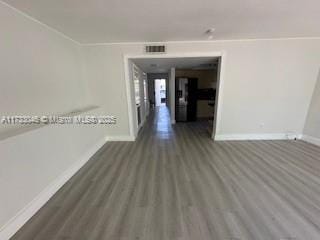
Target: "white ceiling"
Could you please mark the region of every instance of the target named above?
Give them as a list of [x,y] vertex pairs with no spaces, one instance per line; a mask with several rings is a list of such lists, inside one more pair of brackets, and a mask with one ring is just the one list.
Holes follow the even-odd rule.
[[218,62],[218,58],[208,57],[189,57],[185,58],[151,58],[137,59],[133,59],[133,62],[143,70],[144,72],[149,73],[165,73],[169,72],[170,68],[173,67],[180,69],[213,69],[214,65]]
[[214,39],[237,39],[260,38],[303,37],[320,37],[320,0],[314,0],[182,0],[51,0],[3,0],[7,3],[39,20],[81,43],[135,42],[154,41],[152,42],[165,41],[206,40],[204,33],[208,28],[215,28]]

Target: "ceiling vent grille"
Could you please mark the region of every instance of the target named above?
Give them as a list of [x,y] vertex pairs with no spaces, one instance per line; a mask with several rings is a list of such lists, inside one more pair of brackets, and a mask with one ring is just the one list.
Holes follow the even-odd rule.
[[146,48],[145,49],[146,53],[166,53],[166,47],[163,45],[148,45],[144,47]]

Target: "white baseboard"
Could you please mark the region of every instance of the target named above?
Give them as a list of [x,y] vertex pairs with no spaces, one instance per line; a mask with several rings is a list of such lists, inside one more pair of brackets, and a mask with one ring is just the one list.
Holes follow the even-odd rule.
[[318,138],[306,135],[303,135],[302,138],[303,141],[319,146],[320,146],[320,139]]
[[135,137],[133,136],[127,135],[129,136],[110,136],[106,137],[106,140],[110,142],[115,141],[135,141]]
[[98,142],[90,149],[86,153],[81,159],[74,164],[62,174],[53,182],[47,187],[34,199],[15,216],[6,223],[0,230],[0,240],[8,240],[35,214],[63,185],[95,154],[107,141],[103,139]]
[[215,138],[213,138],[217,141],[221,141],[240,140],[285,140],[300,139],[301,137],[301,135],[297,134],[298,135],[293,134],[279,133],[277,134],[227,134],[215,135]]

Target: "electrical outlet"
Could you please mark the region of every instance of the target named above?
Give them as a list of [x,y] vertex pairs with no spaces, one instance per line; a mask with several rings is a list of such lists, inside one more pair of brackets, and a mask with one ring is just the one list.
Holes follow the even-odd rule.
[[298,140],[299,136],[296,132],[292,131],[287,131],[286,135],[287,137],[287,139],[292,140]]

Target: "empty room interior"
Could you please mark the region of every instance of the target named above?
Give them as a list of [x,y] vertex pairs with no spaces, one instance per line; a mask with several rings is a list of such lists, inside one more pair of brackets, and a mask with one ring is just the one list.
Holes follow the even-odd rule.
[[38,1],[0,0],[0,225],[0,240],[262,240],[320,240],[320,2],[315,0],[301,1],[202,0],[198,1],[140,0],[130,1],[102,0]]

